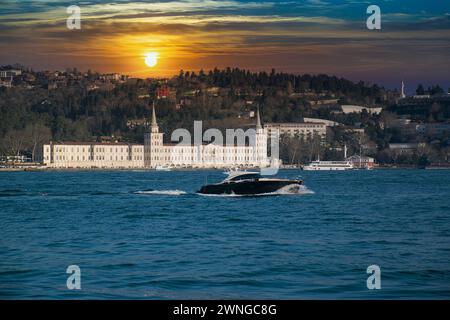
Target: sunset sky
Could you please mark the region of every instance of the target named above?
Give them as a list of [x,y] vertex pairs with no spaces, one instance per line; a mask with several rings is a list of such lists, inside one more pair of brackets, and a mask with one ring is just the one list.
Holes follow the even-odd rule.
[[[420,81],[425,84],[438,83],[447,89],[450,85],[450,1],[438,0],[378,0],[374,1],[342,0],[257,1],[241,0],[111,1],[102,0],[79,1],[0,0],[0,64],[19,63],[38,69],[63,69],[74,66],[82,70],[90,69],[102,72],[120,72],[135,77],[159,77],[177,74],[180,69],[189,70],[210,69],[216,67],[239,67],[254,70],[268,70],[272,68],[295,73],[324,73],[377,83],[390,87],[398,87],[401,80],[405,81],[410,92]],[[367,8],[371,4],[380,5],[382,13],[382,31],[366,29]],[[81,7],[81,30],[70,30],[66,27],[67,9],[71,4]],[[145,62],[147,53],[157,54],[157,66],[149,67]]]

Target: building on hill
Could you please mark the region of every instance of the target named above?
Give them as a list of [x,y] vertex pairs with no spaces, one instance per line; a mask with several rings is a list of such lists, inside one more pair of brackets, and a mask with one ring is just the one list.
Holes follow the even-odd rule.
[[18,76],[22,74],[22,72],[21,70],[13,69],[8,69],[6,70],[0,70],[0,78],[13,77]]
[[339,99],[320,99],[318,100],[313,100],[309,101],[312,107],[313,106],[319,106],[336,105],[338,103]]
[[323,122],[303,122],[299,123],[268,123],[264,125],[269,135],[278,132],[279,135],[299,136],[310,137],[317,135],[324,139],[326,138],[327,128],[327,123]]
[[341,125],[341,124],[335,121],[323,119],[313,118],[309,118],[305,117],[303,119],[305,123],[325,123],[328,127],[337,126]]
[[258,109],[257,114],[257,121],[255,133],[255,143],[247,145],[219,145],[215,144],[185,145],[181,144],[169,145],[163,143],[163,133],[159,132],[155,110],[153,106],[152,121],[144,136],[144,145],[115,142],[108,143],[88,142],[64,142],[56,143],[52,142],[43,146],[42,160],[47,167],[56,168],[94,168],[117,169],[170,167],[179,168],[223,168],[246,167],[266,167],[270,164],[267,154],[267,141],[268,137],[267,130],[262,127]]
[[364,109],[365,110],[370,114],[377,114],[381,113],[382,109],[381,107],[377,108],[370,108],[361,106],[351,105],[341,105],[341,108],[344,114],[357,113],[362,113]]
[[450,133],[450,122],[436,122],[434,123],[424,123],[415,125],[414,127],[417,134],[429,137],[437,138]]
[[434,103],[441,103],[446,104],[450,103],[450,94],[441,94],[433,95],[425,94],[423,95],[415,95],[411,97],[405,97],[404,99],[400,99],[397,104],[399,107],[418,106],[422,106],[427,107],[433,104]]
[[389,149],[394,152],[398,154],[407,154],[412,153],[416,151],[421,148],[425,148],[426,147],[426,143],[390,143],[389,145]]

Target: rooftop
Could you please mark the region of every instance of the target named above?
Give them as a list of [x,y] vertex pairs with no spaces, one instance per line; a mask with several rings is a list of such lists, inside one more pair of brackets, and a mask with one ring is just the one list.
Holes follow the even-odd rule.
[[326,123],[324,122],[301,122],[297,123],[267,123],[263,126],[267,127],[271,127],[284,126],[289,127],[289,126],[293,127],[297,126],[298,127],[306,125],[317,125],[326,126]]
[[67,141],[60,141],[56,142],[50,142],[50,144],[55,145],[69,145],[88,146],[92,145],[107,146],[114,146],[112,145],[121,146],[125,146],[142,145],[140,144],[131,143],[119,142],[85,142]]

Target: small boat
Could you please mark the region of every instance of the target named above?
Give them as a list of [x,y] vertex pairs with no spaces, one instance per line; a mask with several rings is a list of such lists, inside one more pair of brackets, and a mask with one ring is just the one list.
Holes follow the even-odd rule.
[[168,167],[159,165],[155,167],[155,170],[158,171],[170,171],[172,170]]
[[353,164],[349,161],[322,161],[318,160],[312,162],[307,165],[303,166],[302,169],[308,171],[334,171],[353,170],[354,168]]
[[201,194],[212,195],[259,195],[270,194],[282,190],[289,193],[298,192],[303,184],[302,180],[277,179],[275,178],[262,178],[259,172],[236,171],[228,172],[228,177],[220,183],[207,185],[203,186],[197,193]]

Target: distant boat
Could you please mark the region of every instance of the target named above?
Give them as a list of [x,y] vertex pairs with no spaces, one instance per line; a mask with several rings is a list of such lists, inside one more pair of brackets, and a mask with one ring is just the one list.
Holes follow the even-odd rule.
[[158,171],[171,171],[171,169],[169,168],[170,167],[164,166],[159,165],[155,167],[155,170]]
[[246,196],[257,195],[272,194],[282,190],[291,193],[298,192],[303,184],[302,180],[277,179],[275,178],[262,178],[258,172],[236,171],[232,171],[228,173],[228,177],[220,183],[207,185],[203,186],[197,193],[209,195],[248,195]]
[[307,165],[303,166],[302,170],[311,171],[336,171],[353,170],[354,168],[353,164],[349,161],[322,161],[318,160],[312,162]]

